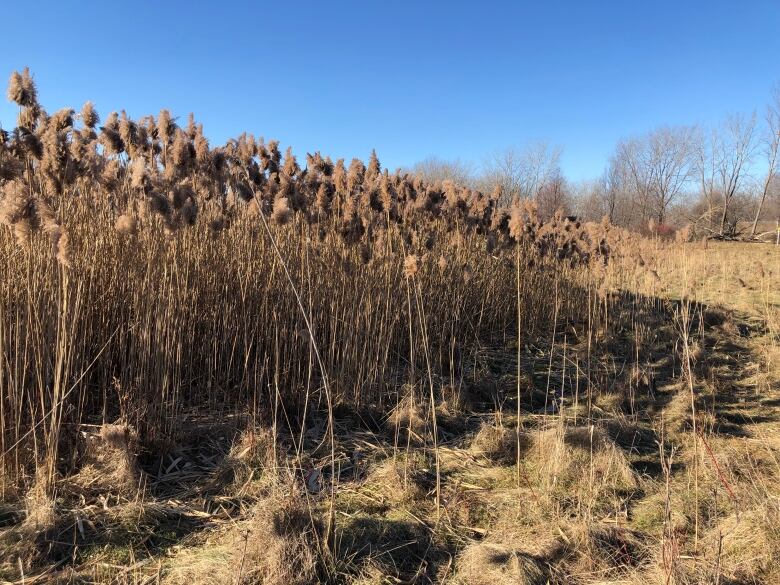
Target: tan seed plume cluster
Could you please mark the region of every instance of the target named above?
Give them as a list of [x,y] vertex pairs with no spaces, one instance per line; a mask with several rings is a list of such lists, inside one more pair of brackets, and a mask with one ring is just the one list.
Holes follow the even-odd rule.
[[[329,399],[387,406],[399,387],[391,382],[408,370],[455,377],[461,375],[455,354],[467,356],[478,337],[504,330],[522,315],[529,335],[542,334],[552,317],[554,299],[548,294],[558,277],[575,284],[580,266],[604,265],[611,253],[609,241],[619,232],[607,225],[584,226],[559,214],[542,223],[532,202],[517,201],[502,209],[500,190],[487,194],[450,182],[439,183],[383,168],[375,151],[367,160],[334,160],[316,151],[300,158],[275,141],[244,134],[219,146],[210,144],[192,115],[183,126],[169,110],[134,120],[124,110],[101,117],[90,101],[77,112],[67,108],[50,114],[40,105],[33,77],[27,70],[12,74],[7,95],[21,109],[16,129],[0,133],[0,264],[4,279],[0,285],[0,354],[12,356],[13,370],[0,369],[5,398],[0,398],[0,441],[12,447],[2,462],[13,484],[43,461],[58,462],[60,446],[78,444],[77,424],[60,424],[105,415],[116,419],[134,412],[132,423],[142,440],[163,440],[176,434],[179,408],[215,404],[244,409],[251,399],[261,412],[274,412],[270,381],[281,389],[290,413],[306,411],[315,385],[339,372]],[[316,373],[311,362],[311,339],[324,342]],[[415,280],[415,303],[409,307],[404,279]],[[114,378],[124,390],[119,399],[103,389]],[[566,308],[574,314],[584,301],[577,296]],[[518,261],[525,275],[519,285],[514,277]],[[25,434],[32,427],[58,436]],[[411,353],[410,348],[425,345],[427,354]],[[469,316],[473,310],[481,315],[476,325]],[[298,335],[310,325],[313,335]]]

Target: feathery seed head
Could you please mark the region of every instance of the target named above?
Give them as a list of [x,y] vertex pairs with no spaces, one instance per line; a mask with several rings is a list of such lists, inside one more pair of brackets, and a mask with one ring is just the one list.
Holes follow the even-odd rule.
[[169,200],[164,196],[157,192],[153,192],[148,195],[147,204],[150,210],[166,218],[170,217],[171,213],[171,206]]
[[414,277],[417,273],[419,268],[418,263],[418,256],[412,254],[405,257],[403,268],[404,274],[406,278]]
[[22,219],[13,224],[13,232],[18,245],[21,247],[26,247],[29,243],[32,229],[29,219]]
[[173,136],[174,131],[176,127],[175,123],[172,118],[170,112],[166,109],[162,109],[159,113],[156,125],[157,132],[160,139],[164,144],[169,143]]
[[276,199],[273,204],[272,219],[273,222],[278,225],[283,225],[289,222],[292,212],[289,207],[287,197],[281,197]]
[[185,225],[191,226],[195,224],[197,219],[198,213],[198,208],[194,198],[190,197],[185,202],[182,206],[180,210],[180,214],[183,221]]
[[82,122],[86,128],[94,129],[99,121],[99,116],[93,105],[91,101],[87,101],[83,106],[80,115]]
[[12,72],[9,82],[8,94],[8,99],[23,107],[34,108],[37,106],[37,90],[33,79],[29,72],[29,68],[25,67],[21,74],[17,71]]
[[175,134],[171,151],[171,155],[173,163],[178,169],[184,169],[188,164],[190,160],[190,144],[186,134],[182,131],[177,129],[174,134]]
[[146,162],[143,157],[137,157],[132,160],[130,171],[131,170],[130,176],[131,180],[131,187],[135,189],[141,189],[144,187],[147,180],[146,166]]
[[2,192],[4,196],[0,200],[0,223],[4,224],[10,227],[23,220],[31,217],[33,210],[33,203],[28,194],[27,188],[20,178],[5,184],[2,188]]
[[372,149],[370,157],[368,166],[365,171],[366,177],[370,180],[372,180],[379,176],[381,170],[381,166],[375,150],[376,149]]
[[525,225],[525,220],[523,210],[516,202],[510,209],[508,225],[510,235],[515,241],[519,241],[521,239],[524,232]]
[[137,221],[132,215],[125,213],[118,217],[115,223],[115,230],[119,233],[126,236],[134,236],[137,232]]
[[297,176],[300,172],[300,168],[295,157],[292,152],[292,148],[288,147],[285,153],[284,161],[284,165],[282,171],[289,177],[293,177]]
[[347,188],[350,193],[352,193],[364,183],[366,169],[364,164],[360,159],[354,158],[351,163],[347,172]]

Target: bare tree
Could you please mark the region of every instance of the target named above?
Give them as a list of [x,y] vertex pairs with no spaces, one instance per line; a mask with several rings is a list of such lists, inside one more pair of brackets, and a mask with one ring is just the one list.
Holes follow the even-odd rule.
[[606,216],[612,224],[624,227],[637,227],[644,217],[637,213],[637,207],[634,201],[634,196],[630,183],[627,178],[625,169],[618,158],[612,157],[602,176],[597,179],[579,182],[569,186],[570,196],[570,204],[576,214],[583,219],[589,221],[600,221]]
[[719,166],[719,154],[722,150],[720,144],[720,135],[716,129],[700,129],[697,133],[695,148],[695,171],[699,185],[701,197],[706,208],[694,221],[705,220],[710,225],[710,229],[714,229],[717,211],[720,205],[721,194],[716,185],[717,170]]
[[522,149],[508,148],[495,154],[486,162],[480,182],[483,190],[490,191],[497,185],[501,187],[505,200],[501,203],[506,203],[515,197],[530,198],[536,198],[543,187],[556,177],[560,177],[560,161],[561,149],[557,147],[550,147],[546,142],[536,142]]
[[767,130],[764,140],[764,144],[768,165],[761,195],[751,230],[751,237],[754,237],[757,229],[757,225],[765,202],[777,170],[778,151],[780,146],[780,85],[773,91],[773,100],[767,108],[766,118],[767,124]]
[[605,183],[603,179],[588,180],[582,181],[570,185],[570,205],[573,212],[580,218],[585,221],[597,221],[609,215],[606,196],[604,187]]
[[[723,136],[720,142],[721,150],[717,159],[716,177],[722,194],[722,211],[720,225],[720,235],[726,234],[727,228],[728,214],[730,205],[735,195],[747,177],[750,162],[755,152],[755,137],[756,117],[754,112],[749,118],[739,115],[729,116],[723,126]],[[736,220],[731,224],[736,225]]]
[[694,141],[694,129],[689,127],[662,127],[642,137],[623,141],[618,144],[616,158],[618,166],[623,168],[630,182],[635,202],[642,210],[646,218],[652,217],[660,223],[664,222],[668,207],[682,192],[692,173],[692,157]]
[[474,179],[474,169],[471,163],[464,162],[459,159],[449,160],[444,160],[437,157],[429,157],[417,163],[410,169],[413,174],[421,176],[431,182],[442,182],[448,180],[458,185],[465,186],[472,186]]
[[539,217],[543,220],[550,219],[559,209],[568,214],[571,208],[571,193],[567,180],[558,172],[547,180],[540,188],[536,197]]
[[637,195],[632,173],[621,157],[616,155],[611,157],[606,171],[600,180],[601,186],[599,193],[603,199],[604,213],[613,224],[625,227],[636,227],[638,223],[643,222],[647,219],[645,211],[642,206],[637,205]]
[[[745,188],[750,186],[749,168],[756,149],[755,133],[756,121],[755,114],[748,117],[740,115],[731,115],[716,128],[699,131],[695,149],[695,168],[704,210],[699,205],[699,219],[707,218],[711,231],[724,235],[735,228],[737,219],[744,211],[744,205],[746,197]],[[729,220],[730,213],[735,219]],[[740,205],[735,205],[738,198]]]

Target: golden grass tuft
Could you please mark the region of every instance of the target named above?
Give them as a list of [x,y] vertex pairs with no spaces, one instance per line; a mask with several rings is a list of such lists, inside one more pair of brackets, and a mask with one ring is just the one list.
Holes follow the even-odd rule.
[[35,481],[32,487],[25,493],[24,503],[26,515],[21,528],[22,533],[35,534],[44,532],[52,527],[57,520],[56,503],[47,484],[48,479],[41,469],[36,475]]
[[416,400],[410,392],[404,396],[390,412],[386,420],[386,429],[395,435],[401,447],[407,443],[416,444],[423,442],[427,427],[427,418],[429,410],[424,402],[420,402],[419,396]]
[[69,479],[69,489],[92,493],[113,494],[128,499],[134,499],[144,486],[145,477],[137,462],[138,439],[134,430],[124,422],[114,424],[104,424],[97,435],[88,437],[84,463],[78,473]]
[[601,525],[593,523],[578,523],[568,529],[568,543],[573,561],[569,561],[568,571],[574,574],[587,574],[593,577],[600,576],[604,578],[624,577],[635,571],[645,560],[648,554],[648,546],[637,533],[628,528],[614,525]]
[[456,564],[456,574],[453,582],[459,585],[546,585],[549,580],[542,564],[535,558],[520,550],[496,544],[484,543],[475,543],[466,547],[459,557]]
[[225,493],[236,492],[246,494],[250,494],[266,488],[268,483],[276,481],[276,467],[283,461],[284,455],[281,446],[277,444],[270,429],[250,427],[241,432],[225,457],[214,472],[210,488]]
[[721,564],[723,575],[734,581],[775,583],[780,576],[780,511],[774,497],[739,515],[732,514],[719,523],[706,537],[705,543],[709,550],[715,552],[721,549]]
[[474,394],[464,383],[457,383],[455,384],[446,384],[442,386],[439,394],[440,400],[437,406],[442,408],[452,414],[464,414],[472,410],[476,407]]
[[216,535],[198,546],[189,547],[173,558],[165,569],[162,582],[174,585],[261,583],[269,585],[307,585],[317,582],[318,561],[321,544],[322,525],[317,512],[311,508],[305,495],[292,483],[284,481],[269,495],[256,503],[245,520]]
[[369,473],[363,483],[363,489],[377,496],[384,502],[388,502],[398,505],[402,504],[409,505],[425,498],[426,491],[420,484],[419,479],[421,471],[426,463],[414,454],[407,455],[403,454],[395,458],[389,458],[374,467]]
[[525,431],[498,426],[490,423],[484,423],[473,439],[471,445],[472,450],[476,451],[491,460],[508,464],[513,464],[517,461],[518,445],[519,445],[521,457],[525,454],[531,446],[533,441],[532,437]]

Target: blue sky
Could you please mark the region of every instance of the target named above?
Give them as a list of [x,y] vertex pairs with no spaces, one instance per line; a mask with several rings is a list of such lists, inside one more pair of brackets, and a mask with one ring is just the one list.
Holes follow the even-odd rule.
[[[245,131],[279,140],[300,155],[317,150],[335,157],[364,157],[375,147],[384,166],[395,169],[431,155],[480,162],[498,149],[541,139],[563,146],[562,169],[573,181],[598,176],[618,139],[668,124],[714,123],[730,112],[762,111],[773,86],[780,81],[780,0],[731,1],[491,2],[369,2],[158,2],[140,0],[125,4],[89,2],[5,2],[3,7],[0,76],[29,65],[36,79],[42,104],[50,111],[92,100],[102,115],[124,108],[134,117],[169,108],[184,121],[192,110],[214,144]],[[0,107],[0,120],[5,128],[14,124],[16,107],[4,101]]]

